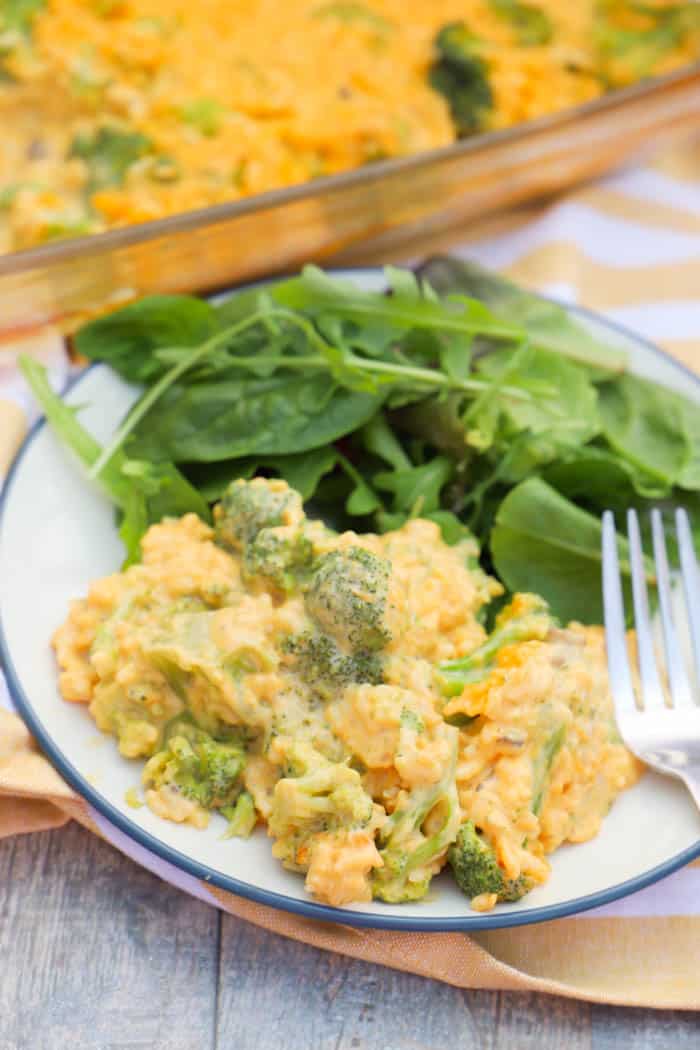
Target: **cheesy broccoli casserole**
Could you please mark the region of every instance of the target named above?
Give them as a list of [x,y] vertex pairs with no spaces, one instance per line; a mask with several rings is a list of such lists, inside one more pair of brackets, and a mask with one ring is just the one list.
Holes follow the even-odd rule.
[[192,513],[151,526],[142,542],[143,562],[94,583],[54,636],[64,699],[87,704],[100,730],[114,735],[123,756],[145,760],[142,779],[146,802],[160,817],[201,827],[225,817],[229,835],[249,835],[257,823],[266,825],[274,855],[288,868],[304,874],[308,892],[333,906],[376,899],[391,902],[419,900],[446,863],[476,910],[518,899],[548,877],[547,855],[561,844],[594,837],[617,794],[637,780],[638,766],[619,740],[614,726],[601,630],[556,624],[538,597],[519,593],[500,612],[489,635],[482,624],[488,604],[503,588],[478,567],[476,544],[467,539],[448,546],[435,523],[417,518],[384,535],[337,533],[305,516],[300,496],[281,480],[233,481],[215,510],[213,529]]
[[536,0],[412,0],[230,0],[0,0],[0,251],[146,221],[347,170],[375,160],[445,146],[461,135],[502,128],[595,98],[610,89],[668,71],[697,57],[700,40],[699,5],[661,0]]

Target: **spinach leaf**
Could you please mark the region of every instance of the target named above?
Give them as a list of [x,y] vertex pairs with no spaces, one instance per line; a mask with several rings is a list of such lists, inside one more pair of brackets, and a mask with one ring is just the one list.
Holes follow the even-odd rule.
[[299,492],[303,500],[307,501],[313,497],[322,478],[333,470],[337,461],[337,452],[331,444],[320,448],[299,454],[261,457],[244,457],[216,462],[187,464],[184,468],[186,475],[206,500],[211,503],[219,500],[230,482],[238,478],[248,479],[259,473],[264,472],[283,478],[290,486]]
[[593,446],[585,446],[566,451],[561,458],[545,467],[542,472],[542,478],[562,495],[597,511],[608,509],[623,511],[636,503],[638,495],[634,468],[610,450]]
[[139,132],[123,130],[117,127],[103,126],[91,134],[80,133],[73,139],[68,156],[81,158],[86,164],[89,174],[86,189],[89,195],[108,187],[121,185],[130,167],[151,150],[151,142]]
[[81,328],[73,338],[76,351],[93,361],[102,361],[108,364],[126,380],[135,383],[149,383],[167,371],[169,366],[153,352],[160,348],[181,347],[193,347],[209,338],[219,327],[219,318],[214,308],[204,300],[184,295],[153,295],[131,303],[120,309],[90,322]]
[[635,486],[640,495],[655,498],[666,495],[688,467],[688,479],[693,480],[690,462],[693,451],[685,426],[686,412],[684,399],[670,390],[631,375],[626,375],[613,383],[602,384],[599,389],[599,406],[604,437],[613,450],[635,469]]
[[129,449],[136,457],[150,459],[169,458],[177,462],[209,462],[237,457],[299,453],[325,445],[365,424],[380,406],[383,394],[345,390],[328,374],[281,371],[269,377],[246,376],[226,381],[178,383],[170,387],[139,423],[131,436]]
[[[576,506],[537,477],[521,483],[506,496],[498,509],[490,538],[491,554],[498,575],[511,591],[521,591],[539,594],[549,603],[552,613],[564,623],[575,620],[587,623],[603,623],[601,582],[601,524],[599,519]],[[619,536],[623,582],[629,592],[629,570],[626,541]]]
[[681,399],[681,415],[683,428],[685,433],[689,451],[688,456],[677,478],[677,484],[683,488],[692,490],[700,491],[700,409],[697,404]]
[[242,457],[210,463],[193,463],[181,464],[181,468],[190,482],[202,496],[208,504],[218,502],[231,481],[238,479],[248,480],[256,474],[260,468],[259,460],[255,457]]
[[576,320],[562,307],[522,288],[475,263],[437,256],[418,268],[419,276],[429,282],[440,294],[445,295],[459,291],[484,303],[497,317],[506,318],[513,324],[523,328],[533,346],[559,354],[601,370],[608,375],[622,371],[627,363],[624,353],[592,336],[585,325]]
[[333,446],[329,445],[297,454],[277,457],[273,460],[266,460],[264,465],[273,470],[288,483],[290,487],[297,490],[304,501],[311,499],[314,495],[321,479],[333,470],[337,461],[337,452]]

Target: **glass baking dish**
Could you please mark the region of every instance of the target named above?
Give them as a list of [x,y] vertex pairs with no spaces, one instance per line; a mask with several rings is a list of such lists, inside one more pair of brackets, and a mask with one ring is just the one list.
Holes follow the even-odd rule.
[[232,202],[90,236],[63,241],[0,257],[0,345],[24,331],[52,322],[69,331],[83,316],[134,297],[152,292],[209,291],[264,274],[278,272],[312,259],[328,261],[332,257],[359,263],[370,250],[375,258],[390,243],[394,252],[403,241],[448,231],[452,226],[555,191],[604,172],[642,150],[700,125],[700,63],[666,76],[611,93],[585,105],[503,131],[476,136],[441,149],[374,164],[342,174]]

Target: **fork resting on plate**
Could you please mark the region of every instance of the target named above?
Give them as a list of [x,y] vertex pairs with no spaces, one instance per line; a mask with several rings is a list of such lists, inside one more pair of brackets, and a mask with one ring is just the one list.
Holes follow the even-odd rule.
[[647,574],[637,513],[633,509],[626,512],[638,672],[634,673],[626,638],[625,606],[620,574],[618,543],[614,517],[611,511],[604,512],[602,527],[603,594],[609,675],[618,729],[625,745],[644,762],[661,773],[673,775],[684,782],[700,809],[700,709],[696,695],[700,674],[700,575],[687,512],[679,508],[675,515],[678,549],[688,631],[692,644],[695,680],[689,674],[681,640],[679,609],[683,602],[679,589],[673,589],[662,516],[659,509],[651,511],[652,538],[659,609],[665,655],[665,671],[663,679],[655,649],[647,586]]

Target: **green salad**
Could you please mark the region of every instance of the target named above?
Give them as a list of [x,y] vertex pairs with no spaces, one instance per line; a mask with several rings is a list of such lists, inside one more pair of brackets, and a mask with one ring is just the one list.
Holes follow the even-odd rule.
[[117,505],[128,564],[140,559],[140,539],[151,523],[192,510],[206,520],[232,478],[281,477],[300,493],[311,511],[336,528],[386,532],[417,516],[438,523],[448,544],[472,534],[477,539],[484,567],[501,579],[507,590],[540,593],[560,621],[601,622],[600,565],[601,510],[683,503],[700,533],[700,414],[696,403],[629,372],[624,354],[599,339],[571,312],[470,263],[436,257],[414,272],[386,267],[386,292],[369,291],[310,265],[298,276],[242,290],[216,303],[185,295],[147,297],[87,324],[75,336],[75,349],[91,361],[104,362],[142,393],[104,449],[81,427],[75,411],[51,391],[43,366],[25,357],[22,370],[51,425]]

